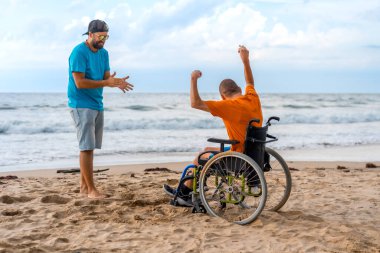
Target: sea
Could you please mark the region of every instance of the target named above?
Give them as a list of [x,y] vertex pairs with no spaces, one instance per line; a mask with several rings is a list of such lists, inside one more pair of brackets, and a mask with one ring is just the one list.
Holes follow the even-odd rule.
[[[206,141],[209,137],[228,138],[222,120],[208,113],[190,108],[189,93],[130,93],[104,93],[105,123],[102,150],[95,150],[95,165],[116,164],[147,163],[181,161],[191,161],[194,156],[202,147],[212,145]],[[325,149],[336,147],[350,147],[380,144],[380,94],[267,94],[260,95],[265,120],[272,116],[279,116],[281,121],[273,123],[268,132],[280,140],[269,145],[279,151]],[[67,104],[67,97],[65,93],[0,93],[0,172],[41,168],[73,167],[78,166],[78,147],[75,128]],[[220,98],[218,93],[201,94],[204,100],[216,100]]]

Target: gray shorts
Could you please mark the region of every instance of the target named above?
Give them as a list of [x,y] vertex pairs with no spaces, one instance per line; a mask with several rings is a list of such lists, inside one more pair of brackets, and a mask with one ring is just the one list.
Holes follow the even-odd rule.
[[70,111],[71,116],[75,124],[77,132],[77,137],[79,144],[79,149],[82,151],[89,150],[100,149],[102,144],[103,129],[104,121],[104,112],[85,108],[71,108]]

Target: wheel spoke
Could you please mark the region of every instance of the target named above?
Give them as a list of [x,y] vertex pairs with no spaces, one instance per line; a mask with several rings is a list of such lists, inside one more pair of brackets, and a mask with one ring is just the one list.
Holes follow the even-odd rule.
[[267,182],[268,192],[267,203],[266,201],[265,209],[273,211],[277,211],[285,204],[288,199],[290,195],[291,189],[291,177],[290,172],[286,163],[280,155],[276,152],[270,148],[266,148],[267,153],[268,151],[269,157],[270,165],[272,169],[264,174]]
[[[200,194],[203,205],[209,214],[223,218],[229,221],[241,224],[247,224],[256,219],[264,208],[266,197],[266,188],[265,179],[262,171],[252,159],[243,154],[235,152],[225,152],[214,156],[204,167],[200,177]],[[262,186],[263,191],[261,196],[254,197],[253,195],[246,192],[249,188],[247,178],[250,178],[256,184]]]

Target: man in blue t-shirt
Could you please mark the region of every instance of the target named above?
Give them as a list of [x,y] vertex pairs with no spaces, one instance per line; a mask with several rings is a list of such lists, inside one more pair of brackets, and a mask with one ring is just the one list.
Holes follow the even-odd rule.
[[133,85],[125,81],[130,77],[116,78],[116,73],[110,74],[109,58],[108,53],[103,47],[106,41],[109,37],[108,33],[109,27],[104,21],[98,20],[94,20],[89,23],[88,30],[84,35],[88,35],[87,41],[81,43],[74,48],[69,58],[68,104],[70,108],[70,112],[75,124],[79,143],[80,155],[80,170],[81,174],[80,187],[80,193],[86,195],[90,198],[104,198],[104,195],[99,192],[94,185],[93,174],[93,150],[96,148],[100,149],[102,142],[104,116],[103,115],[103,87],[117,87],[125,92],[133,89]]

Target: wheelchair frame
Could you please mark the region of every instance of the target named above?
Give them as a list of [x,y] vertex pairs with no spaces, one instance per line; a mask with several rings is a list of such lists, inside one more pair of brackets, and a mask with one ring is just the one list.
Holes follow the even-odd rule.
[[[281,120],[277,117],[270,117],[264,127],[260,128],[254,128],[251,124],[255,122],[259,123],[259,119],[252,119],[249,123],[247,129],[247,136],[245,142],[245,146],[250,145],[251,149],[258,149],[257,153],[264,152],[258,155],[249,155],[250,150],[246,150],[245,154],[231,151],[224,151],[224,144],[238,144],[237,140],[227,140],[211,138],[207,141],[220,144],[220,151],[205,151],[198,156],[199,166],[191,165],[186,167],[182,174],[175,196],[170,203],[175,206],[179,205],[177,198],[180,197],[180,189],[187,180],[192,180],[192,190],[190,193],[194,212],[208,213],[213,216],[221,217],[232,222],[243,225],[248,224],[255,220],[265,208],[272,211],[278,211],[286,202],[290,196],[291,188],[291,176],[287,165],[283,158],[276,152],[270,148],[264,147],[266,143],[277,141],[277,138],[266,133],[270,125],[272,120]],[[206,184],[211,177],[215,178],[213,186]],[[202,159],[202,156],[208,153],[213,155],[207,159]],[[222,165],[219,164],[229,160],[232,166]],[[187,175],[187,171],[193,167],[193,175]],[[260,193],[253,192],[253,187],[259,187]],[[261,131],[260,136],[252,136],[252,132],[256,133]],[[237,164],[244,164],[244,166],[237,171]],[[211,206],[210,202],[215,200],[217,207]],[[210,188],[215,188],[210,198],[209,194]],[[266,204],[267,199],[275,202]],[[229,217],[227,212],[230,212],[234,217]],[[278,193],[280,197],[272,197]],[[247,214],[243,216],[243,211],[247,211]],[[247,173],[253,173],[250,177]],[[269,178],[270,184],[266,184]],[[234,161],[235,166],[232,165]]]

